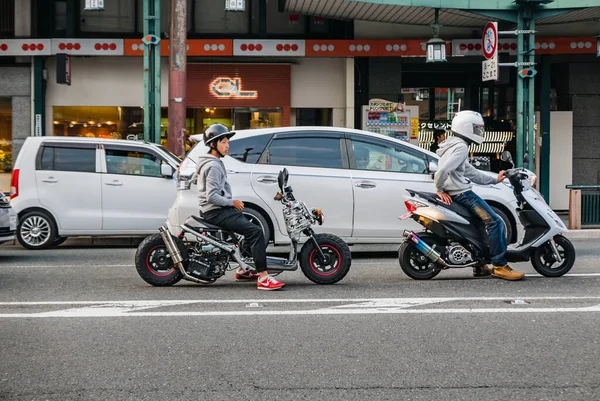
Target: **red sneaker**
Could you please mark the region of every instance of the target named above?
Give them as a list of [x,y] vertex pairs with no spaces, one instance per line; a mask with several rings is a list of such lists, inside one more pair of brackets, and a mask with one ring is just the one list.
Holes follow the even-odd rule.
[[257,288],[260,290],[268,290],[266,291],[277,290],[282,288],[286,285],[285,284],[276,280],[272,277],[271,276],[267,276],[263,278],[259,278],[257,281]]
[[255,281],[259,278],[259,274],[253,272],[249,270],[243,271],[237,270],[234,276],[235,281]]

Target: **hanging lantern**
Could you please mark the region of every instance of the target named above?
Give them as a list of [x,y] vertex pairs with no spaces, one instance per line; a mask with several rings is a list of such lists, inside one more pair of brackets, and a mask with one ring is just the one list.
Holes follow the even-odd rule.
[[446,48],[445,41],[439,38],[435,37],[431,39],[426,43],[426,63],[435,62],[446,62]]

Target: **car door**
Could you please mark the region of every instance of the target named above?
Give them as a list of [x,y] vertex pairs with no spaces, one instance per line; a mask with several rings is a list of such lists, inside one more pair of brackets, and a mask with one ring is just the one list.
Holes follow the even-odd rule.
[[103,209],[102,230],[117,233],[148,233],[156,231],[166,220],[169,209],[173,203],[176,195],[175,181],[172,176],[165,177],[161,175],[161,164],[165,163],[169,164],[159,153],[152,149],[137,146],[104,144],[104,162],[102,178],[102,201]]
[[101,175],[97,166],[98,144],[93,142],[54,142],[48,141],[41,145],[36,161],[36,182],[40,204],[51,212],[56,219],[60,232],[88,232],[100,230],[102,223],[101,188]]
[[322,132],[298,131],[299,132],[276,133],[273,138],[255,166],[251,176],[251,185],[256,193],[277,215],[278,227],[282,234],[287,234],[281,211],[281,203],[273,199],[279,190],[277,182],[278,173],[285,167],[289,170],[289,184],[293,189],[296,199],[303,201],[310,207],[321,209],[325,216],[324,226],[314,226],[315,232],[329,232],[348,238],[352,230],[352,212],[353,206],[351,180],[343,136],[340,132]]
[[[389,140],[384,137],[378,138],[354,134],[349,136],[348,142],[354,198],[354,227],[352,236],[363,238],[397,240],[401,236],[404,229],[417,229],[421,227],[411,219],[401,220],[398,217],[406,213],[404,202],[408,188],[420,191],[434,191],[433,180],[428,168],[428,160],[426,154],[396,141]],[[361,162],[364,154],[368,158]]]

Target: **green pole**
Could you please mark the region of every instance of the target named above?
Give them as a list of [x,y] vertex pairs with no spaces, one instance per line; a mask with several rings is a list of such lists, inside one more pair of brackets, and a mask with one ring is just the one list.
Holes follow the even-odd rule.
[[[153,46],[154,50],[153,54],[154,62],[154,139],[154,143],[160,143],[161,133],[161,63],[160,46],[158,43]],[[154,8],[154,29],[156,37],[160,37],[160,20],[161,0],[154,0],[155,3]]]
[[550,179],[550,147],[551,147],[549,131],[550,131],[550,106],[551,84],[551,56],[542,56],[540,98],[541,120],[539,124],[542,141],[541,146],[540,191],[548,204],[550,201],[549,185]]
[[[516,106],[517,106],[516,121],[517,119],[516,128],[516,160],[515,162],[517,167],[523,167],[523,163],[524,151],[523,147],[524,137],[523,99],[524,83],[523,79],[517,75],[516,89],[517,93]],[[517,63],[521,63],[523,60],[523,42],[522,35],[517,35]],[[517,18],[517,30],[523,30],[524,22],[524,14],[523,10],[524,6],[521,6],[518,11]]]
[[161,95],[160,90],[161,84],[160,55],[160,0],[144,0],[143,9],[144,24],[143,22],[144,44],[144,102],[144,140],[148,142],[154,142],[158,143],[160,140],[160,105]]
[[[535,79],[533,75],[529,78],[527,78],[528,88],[528,109],[527,113],[528,121],[528,126],[527,128],[528,136],[529,170],[534,171],[536,167],[535,160],[535,131],[534,127],[535,109]],[[535,62],[535,33],[533,32],[528,35],[528,44],[527,53],[529,62]],[[534,31],[535,29],[535,4],[529,8],[529,30]],[[530,66],[529,68],[534,68],[534,66]]]

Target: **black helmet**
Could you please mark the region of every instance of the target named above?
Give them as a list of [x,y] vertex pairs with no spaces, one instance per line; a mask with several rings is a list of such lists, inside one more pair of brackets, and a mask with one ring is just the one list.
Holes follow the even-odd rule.
[[210,125],[205,131],[204,134],[204,142],[207,146],[212,147],[212,144],[225,137],[230,138],[235,135],[235,132],[231,132],[225,125],[218,123]]

